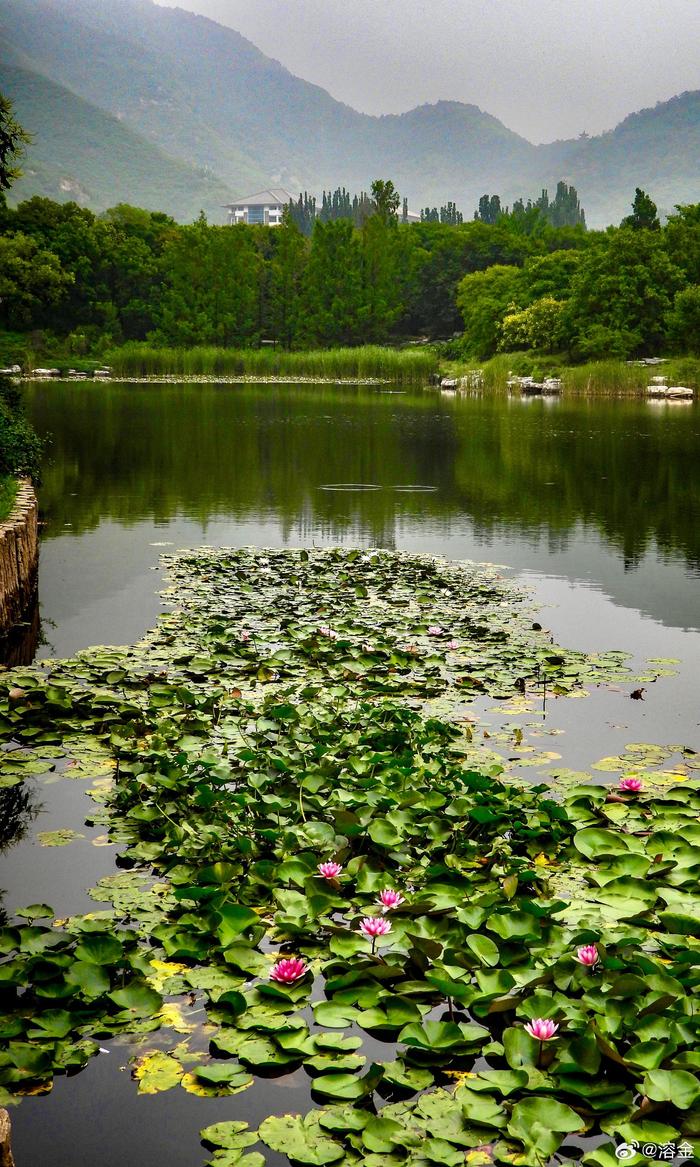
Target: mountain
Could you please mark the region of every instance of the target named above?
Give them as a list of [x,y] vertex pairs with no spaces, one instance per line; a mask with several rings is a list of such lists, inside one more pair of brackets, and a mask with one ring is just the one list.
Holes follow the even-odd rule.
[[[371,117],[336,101],[324,90],[295,76],[235,31],[183,10],[159,7],[150,0],[2,0],[0,15],[0,86],[10,92],[14,80],[18,116],[38,137],[29,159],[21,194],[43,182],[76,183],[91,206],[117,202],[109,186],[133,189],[128,200],[150,206],[157,194],[161,208],[186,219],[202,206],[220,222],[219,203],[271,185],[315,192],[341,184],[358,191],[378,176],[391,177],[413,209],[453,199],[468,217],[482,193],[499,193],[504,200],[537,195],[543,185],[552,190],[561,177],[575,184],[593,226],[619,220],[628,209],[636,186],[642,185],[663,208],[700,199],[700,94],[688,94],[630,117],[608,134],[536,147],[475,106],[451,101],[422,106],[403,114]],[[111,165],[112,145],[118,143],[123,164]],[[135,143],[133,165],[126,139],[118,139],[117,127]],[[70,114],[63,130],[57,108]]]
[[635,187],[639,186],[650,194],[662,212],[671,213],[677,204],[700,202],[700,91],[691,91],[630,115],[611,131],[594,137],[540,147],[540,154],[547,160],[543,172],[551,182],[554,175],[565,176],[577,187],[589,222],[594,225],[618,223],[629,210]]
[[12,188],[13,199],[17,201],[38,194],[60,201],[72,200],[98,211],[125,202],[156,210],[165,208],[178,219],[193,220],[202,208],[213,218],[221,215],[221,204],[231,200],[231,192],[221,180],[180,160],[168,156],[118,120],[40,75],[2,63],[0,67],[0,88],[12,99],[18,120],[36,136],[25,162],[23,178]]

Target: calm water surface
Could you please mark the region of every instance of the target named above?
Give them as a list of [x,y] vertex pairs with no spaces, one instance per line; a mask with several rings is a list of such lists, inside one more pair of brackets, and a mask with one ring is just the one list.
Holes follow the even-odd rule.
[[[582,770],[603,754],[618,752],[627,741],[679,742],[700,748],[700,408],[666,403],[456,398],[437,393],[322,386],[150,386],[46,383],[28,388],[29,407],[36,428],[51,435],[51,460],[40,495],[43,526],[40,577],[43,656],[65,656],[92,644],[133,642],[154,622],[160,609],[158,556],[165,550],[201,545],[350,545],[405,549],[500,563],[545,606],[541,620],[565,644],[586,649],[624,648],[639,661],[655,656],[680,658],[677,675],[648,687],[644,701],[629,701],[630,686],[596,691],[585,701],[555,701],[541,716],[541,733],[554,733],[563,764]],[[232,1099],[200,1100],[179,1091],[138,1099],[126,1067],[130,1047],[116,1043],[73,1080],[59,1079],[48,1098],[26,1099],[14,1114],[17,1167],[70,1167],[85,1162],[111,1167],[198,1167],[204,1160],[196,1132],[211,1121],[237,1117],[255,1124],[266,1113],[307,1109],[309,1084],[303,1072],[265,1084]],[[0,879],[8,908],[48,899],[59,914],[95,908],[83,890],[109,871],[112,852],[91,846],[92,832],[81,825],[90,803],[77,782],[51,781],[38,788],[24,839],[0,859]],[[34,832],[64,826],[81,828],[87,837],[65,849],[40,848]],[[479,712],[497,719],[487,702]]]

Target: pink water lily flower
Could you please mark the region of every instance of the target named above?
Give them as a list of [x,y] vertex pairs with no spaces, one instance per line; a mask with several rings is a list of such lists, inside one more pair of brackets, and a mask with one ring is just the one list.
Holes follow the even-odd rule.
[[599,959],[598,951],[596,945],[587,945],[578,948],[575,959],[581,964],[585,966],[592,967],[598,963]]
[[392,930],[392,926],[391,922],[380,916],[381,917],[365,917],[360,923],[360,929],[367,938],[374,938],[388,933]]
[[307,971],[307,967],[304,961],[298,958],[290,958],[281,960],[274,965],[269,974],[270,979],[282,984],[292,984],[303,977]]
[[246,630],[242,630],[240,634],[240,640],[246,642],[250,640],[250,632]]
[[392,924],[383,916],[378,917],[367,917],[361,920],[360,925],[360,931],[364,934],[366,938],[371,939],[372,945],[371,951],[374,955],[377,937],[388,934],[392,929]]
[[439,636],[443,634],[443,630],[442,627],[436,625],[432,625],[427,628],[428,635],[433,636]]
[[525,1024],[524,1028],[532,1037],[540,1041],[547,1041],[553,1039],[559,1027],[558,1024],[549,1019],[543,1019],[539,1018]]
[[381,891],[378,902],[384,913],[398,907],[401,903],[405,902],[405,898],[398,892],[391,888],[386,888]]
[[456,639],[451,639],[447,644],[447,648],[453,651],[459,648],[459,643]]
[[319,634],[331,640],[338,640],[338,633],[336,632],[328,626],[323,626],[319,628]]
[[331,880],[337,878],[343,870],[343,866],[333,861],[328,861],[319,864],[317,868],[319,875],[326,879]]
[[620,790],[632,793],[637,793],[641,791],[643,787],[643,783],[641,779],[632,777],[620,778],[619,786]]

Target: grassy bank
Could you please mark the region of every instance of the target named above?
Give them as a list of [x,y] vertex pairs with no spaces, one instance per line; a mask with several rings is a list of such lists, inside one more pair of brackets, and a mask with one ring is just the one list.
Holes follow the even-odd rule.
[[399,383],[423,383],[437,370],[438,362],[433,350],[398,350],[376,346],[295,352],[267,349],[243,350],[201,346],[189,348],[159,348],[140,343],[126,345],[105,354],[105,361],[112,367],[114,376],[174,375],[275,376],[303,376],[336,379],[354,379],[377,378]]
[[576,366],[568,365],[558,356],[521,353],[498,354],[486,362],[462,360],[441,362],[440,371],[444,377],[459,377],[480,371],[484,390],[507,393],[509,376],[533,376],[536,380],[555,376],[561,378],[563,392],[570,395],[618,395],[643,396],[652,377],[658,375],[667,376],[669,384],[684,385],[700,392],[700,357],[672,357],[657,366],[645,366],[629,365],[617,359],[592,362]]
[[0,523],[5,521],[11,512],[15,502],[18,486],[18,482],[14,477],[8,476],[0,476]]

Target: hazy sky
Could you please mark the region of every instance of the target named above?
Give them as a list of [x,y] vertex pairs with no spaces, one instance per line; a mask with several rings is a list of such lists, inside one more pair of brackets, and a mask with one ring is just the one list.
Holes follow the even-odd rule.
[[[178,6],[230,25],[296,74],[327,89],[334,97],[368,113],[398,112],[442,98],[476,103],[534,142],[610,129],[628,113],[689,89],[700,89],[700,0],[179,0]],[[174,0],[157,0],[175,7]]]

